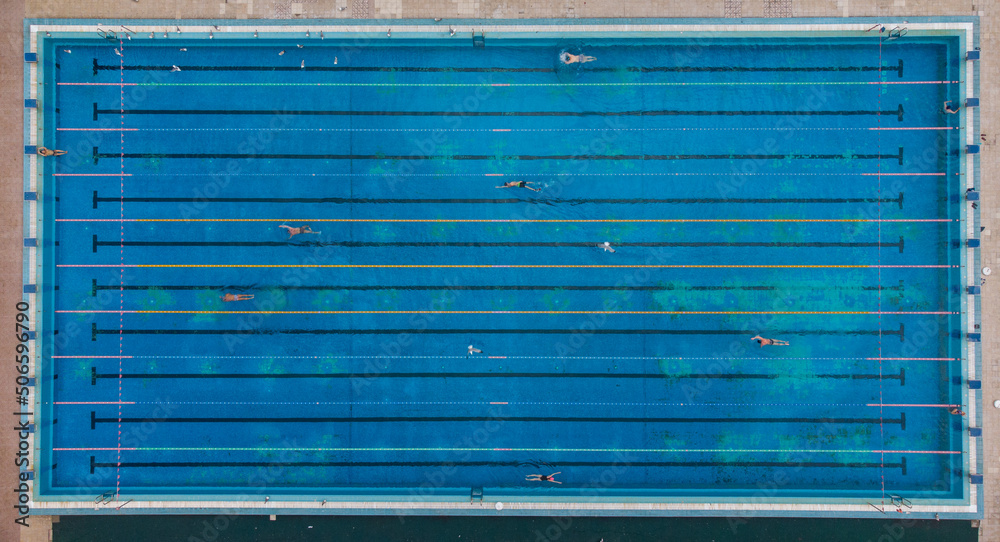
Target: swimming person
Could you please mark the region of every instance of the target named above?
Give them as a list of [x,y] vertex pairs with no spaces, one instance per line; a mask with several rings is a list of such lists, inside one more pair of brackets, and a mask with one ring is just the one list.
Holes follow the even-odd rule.
[[606,252],[610,251],[611,253],[615,253],[616,251],[611,246],[609,242],[605,241],[603,244],[599,244],[598,247],[603,249]]
[[759,343],[762,348],[766,345],[770,345],[781,346],[788,345],[790,344],[786,341],[774,339],[770,339],[764,338],[758,335],[750,339]]
[[960,108],[951,104],[951,100],[943,102],[943,112],[950,114],[958,113]]
[[949,413],[953,415],[964,416],[965,414],[966,413],[959,408],[957,407],[953,407],[948,410]]
[[468,348],[468,356],[472,356],[473,354],[482,353],[482,350],[480,349],[475,348],[473,345],[469,345]]
[[566,51],[560,52],[559,59],[560,61],[568,65],[574,63],[583,63],[590,62],[596,60],[596,57],[580,54],[582,55],[575,55],[570,53]]
[[227,293],[219,297],[224,302],[243,301],[248,300],[252,300],[255,296],[252,294],[235,294]]
[[497,186],[494,188],[526,188],[540,193],[540,189],[530,186],[534,182],[520,181],[509,181],[511,182],[506,182],[501,186]]
[[312,231],[309,225],[304,225],[300,227],[296,228],[283,224],[277,226],[280,228],[284,228],[289,232],[289,240],[296,235],[301,234],[320,234],[321,232],[316,231]]
[[56,150],[51,150],[44,147],[37,147],[37,154],[44,157],[53,156],[61,156],[67,154],[67,151],[55,149]]
[[561,473],[561,472],[556,472],[550,475],[532,474],[526,476],[525,480],[529,481],[550,482],[558,484],[562,483],[554,480],[554,476]]

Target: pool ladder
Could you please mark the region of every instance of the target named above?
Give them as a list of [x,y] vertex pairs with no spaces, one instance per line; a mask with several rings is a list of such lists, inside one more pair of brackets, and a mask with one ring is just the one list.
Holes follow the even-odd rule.
[[115,499],[115,491],[110,490],[95,498],[94,503],[100,505],[104,505],[109,503]]
[[480,48],[485,48],[485,32],[481,32],[477,37],[475,30],[474,32],[473,30],[472,35],[473,46]]
[[472,487],[471,489],[470,504],[473,504],[477,502],[482,503],[483,497],[483,487]]

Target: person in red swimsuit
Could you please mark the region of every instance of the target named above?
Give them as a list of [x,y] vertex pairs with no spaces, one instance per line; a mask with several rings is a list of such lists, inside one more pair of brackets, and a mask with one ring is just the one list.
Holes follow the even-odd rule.
[[757,341],[762,348],[766,345],[784,346],[790,344],[786,341],[773,339],[764,338],[758,335],[750,339],[753,341]]

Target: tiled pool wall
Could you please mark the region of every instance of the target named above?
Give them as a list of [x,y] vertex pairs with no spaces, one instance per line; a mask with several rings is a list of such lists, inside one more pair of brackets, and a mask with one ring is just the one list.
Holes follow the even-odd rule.
[[[857,36],[872,26],[872,19],[743,19],[736,25],[732,19],[625,19],[493,21],[451,20],[445,25],[426,20],[388,21],[317,20],[296,22],[269,20],[223,20],[185,21],[165,20],[74,20],[40,19],[25,21],[24,137],[26,158],[24,165],[24,300],[30,304],[37,338],[32,337],[30,375],[33,392],[40,389],[39,339],[45,336],[44,305],[53,303],[45,289],[52,267],[42,260],[43,226],[47,219],[45,205],[44,168],[34,152],[44,136],[44,92],[54,92],[43,84],[44,41],[50,36],[54,39],[98,39],[97,30],[124,27],[135,32],[138,40],[153,31],[158,36],[181,29],[186,39],[199,38],[218,40],[284,38],[310,31],[312,39],[348,37],[359,46],[387,38],[385,29],[391,26],[396,37],[445,37],[450,27],[462,32],[485,32],[488,38],[605,37],[816,37]],[[504,502],[488,494],[473,503],[466,496],[425,498],[409,495],[328,496],[326,501],[314,496],[270,498],[266,487],[248,488],[245,495],[159,495],[129,496],[135,500],[94,505],[97,490],[88,493],[85,488],[74,495],[41,496],[33,486],[32,510],[44,514],[285,514],[512,515],[745,516],[884,517],[884,513],[862,500],[768,498],[766,491],[751,498],[723,498],[689,503],[680,498],[640,499],[578,497],[573,500],[504,496]],[[969,406],[969,427],[962,445],[966,460],[963,502],[915,500],[909,518],[979,519],[984,515],[981,496],[982,442],[976,429],[982,426],[982,391],[969,384],[963,386],[963,403]],[[961,52],[979,50],[979,23],[977,17],[944,17],[934,18],[880,19],[883,25],[905,24],[913,35],[958,35]],[[963,366],[967,382],[979,383],[982,367],[980,345],[966,336]],[[978,285],[979,249],[963,239],[964,288]],[[966,98],[979,97],[979,73],[977,62],[962,62],[962,91]],[[967,188],[980,188],[979,154],[965,153],[960,166]],[[962,299],[967,318],[963,335],[980,331],[974,327],[980,320],[980,296],[970,292]],[[979,108],[964,108],[965,145],[978,145]],[[979,212],[963,199],[962,216],[966,221],[966,238],[979,240]],[[40,393],[33,393],[34,409],[21,420],[40,428],[46,417]],[[33,430],[29,437],[32,465],[46,457]]]

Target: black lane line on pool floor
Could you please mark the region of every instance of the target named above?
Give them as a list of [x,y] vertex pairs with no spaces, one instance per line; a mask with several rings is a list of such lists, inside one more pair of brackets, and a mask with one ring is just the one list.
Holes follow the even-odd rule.
[[600,160],[619,161],[624,160],[657,161],[682,160],[792,160],[896,159],[899,165],[903,165],[904,147],[899,147],[899,154],[858,154],[847,156],[843,154],[699,154],[677,155],[514,155],[499,156],[495,155],[394,155],[370,154],[300,154],[208,153],[102,153],[94,146],[92,157],[96,165],[101,158],[158,159],[240,159],[244,160],[259,159],[326,160],[421,160],[433,161],[464,160],[488,161],[495,160],[523,160],[527,161],[556,160]]
[[902,103],[894,110],[683,110],[574,111],[465,111],[458,113],[451,111],[351,110],[288,110],[264,109],[99,109],[97,102],[93,102],[93,120],[97,121],[101,114],[126,115],[247,115],[310,116],[397,116],[446,117],[454,116],[469,117],[611,117],[692,116],[874,116],[878,117],[895,115],[900,123],[903,119],[904,109]]
[[[875,468],[882,467],[883,463],[869,462],[738,461],[630,461],[628,465],[638,467],[757,467],[772,468],[776,467],[849,468]],[[374,461],[301,461],[299,462],[281,462],[282,467],[417,467],[421,468],[462,466],[467,467],[537,467],[539,464],[526,461],[451,461],[443,462],[421,461],[378,462]],[[251,462],[235,461],[213,462],[196,461],[198,462],[122,462],[120,467],[141,468],[167,468],[174,467],[191,468],[214,467],[273,467],[275,462]],[[622,466],[621,461],[557,461],[551,464],[560,467],[605,467]],[[117,463],[97,462],[95,456],[90,456],[90,473],[94,474],[96,468],[116,467]],[[884,467],[901,469],[901,474],[907,475],[906,459],[904,455],[898,463],[885,463]]]
[[247,198],[231,197],[227,198],[157,197],[100,197],[95,189],[93,193],[93,208],[97,209],[99,203],[193,203],[322,203],[345,204],[517,204],[521,203],[542,205],[615,204],[783,204],[885,203],[896,202],[903,209],[903,192],[896,198],[682,198],[660,199],[597,199],[575,198],[570,199],[550,198],[453,198],[431,199],[397,198],[341,198],[337,197],[319,198]]
[[[524,416],[504,416],[503,422],[560,423],[762,423],[858,424],[880,424],[880,418],[780,417],[742,417],[722,418],[700,417],[594,417]],[[171,423],[375,423],[397,423],[488,422],[497,418],[489,416],[343,416],[337,417],[184,417],[158,418],[156,422]],[[91,411],[91,430],[96,429],[96,424],[113,423],[146,423],[150,418],[136,417],[96,417],[96,412]],[[882,419],[883,423],[905,425],[904,417],[897,419]]]
[[[548,329],[526,328],[522,329],[484,328],[479,329],[471,328],[421,329],[417,328],[341,329],[324,328],[320,329],[273,329],[263,330],[227,329],[99,329],[96,323],[92,323],[91,332],[92,341],[96,341],[98,335],[283,335],[357,335],[442,334],[482,335],[501,334],[562,334],[571,335],[580,333],[580,329]],[[746,335],[747,331],[743,329],[688,330],[668,329],[617,329],[599,328],[587,333],[603,335]],[[879,335],[880,330],[771,330],[774,335]],[[905,326],[901,322],[899,330],[881,330],[881,335],[898,335],[902,343],[905,339]]]
[[[435,247],[500,248],[555,247],[593,248],[603,245],[598,241],[584,242],[460,242],[456,241],[424,242],[382,242],[336,241],[324,242],[312,241],[302,242],[280,241],[100,241],[95,233],[92,237],[92,250],[96,254],[98,247],[271,247],[293,246],[316,247],[366,248],[409,247],[420,248]],[[615,247],[671,247],[678,248],[733,247],[774,248],[836,248],[897,247],[901,254],[904,248],[904,239],[900,235],[898,243],[858,242],[716,242],[712,241],[696,242],[616,242]]]
[[[184,65],[179,67],[184,71],[222,72],[226,71],[349,72],[385,72],[452,73],[460,72],[469,73],[555,73],[562,70],[554,68],[530,67],[517,68],[509,67],[433,67],[411,66],[342,66],[338,65],[318,66],[265,66],[261,65],[241,66],[218,66]],[[784,72],[788,73],[817,72],[897,72],[898,77],[903,77],[903,59],[898,59],[897,67],[861,66],[765,67],[745,66],[625,66],[620,68],[610,67],[588,67],[583,71],[610,73],[624,71],[632,73],[651,73],[674,72],[678,73],[753,72]],[[99,71],[173,71],[173,65],[101,65],[96,58],[92,58],[93,75],[97,75]]]
[[[749,418],[698,418],[686,417],[664,418],[657,417],[645,418],[610,417],[606,418],[590,416],[570,417],[548,416],[504,416],[504,423],[674,423],[800,423],[840,425],[857,424],[876,425],[880,423],[905,425],[905,419],[875,418],[777,418],[771,417]],[[304,423],[447,423],[487,422],[497,419],[489,416],[325,416],[313,418],[300,416],[296,417],[227,418],[157,418],[157,423]],[[148,423],[149,418],[98,418],[92,410],[90,416],[90,429],[96,429],[98,423]]]
[[[728,291],[732,290],[755,291],[774,291],[780,288],[776,286],[686,286],[680,287],[664,285],[650,286],[623,286],[608,285],[602,286],[580,285],[399,285],[309,285],[296,286],[276,284],[222,285],[100,285],[96,278],[92,278],[91,296],[96,296],[99,290],[157,290],[180,291],[219,290],[301,290],[312,291],[335,290],[358,291],[385,291],[392,290],[415,291],[440,291],[453,290],[486,291],[494,290],[503,291],[539,291],[560,290],[583,291]],[[874,291],[881,289],[891,291],[904,291],[903,279],[899,279],[899,286],[837,286],[833,285],[821,287],[811,286],[781,286],[780,290],[851,290]]]
[[[477,372],[383,372],[365,378],[504,378],[590,378],[611,380],[618,379],[638,379],[659,380],[667,378],[737,380],[772,380],[789,377],[789,375],[770,373],[687,373],[671,374],[659,372],[655,373],[562,373],[527,372],[511,373]],[[359,375],[349,373],[291,373],[269,374],[247,373],[128,373],[120,375],[124,379],[296,379],[353,379]],[[844,374],[819,374],[794,376],[799,379],[815,378],[841,380],[879,380],[879,374]],[[100,378],[118,380],[118,373],[96,373],[96,367],[92,367],[92,386]],[[905,369],[900,369],[900,375],[883,375],[882,379],[898,379],[901,386],[905,386]]]

